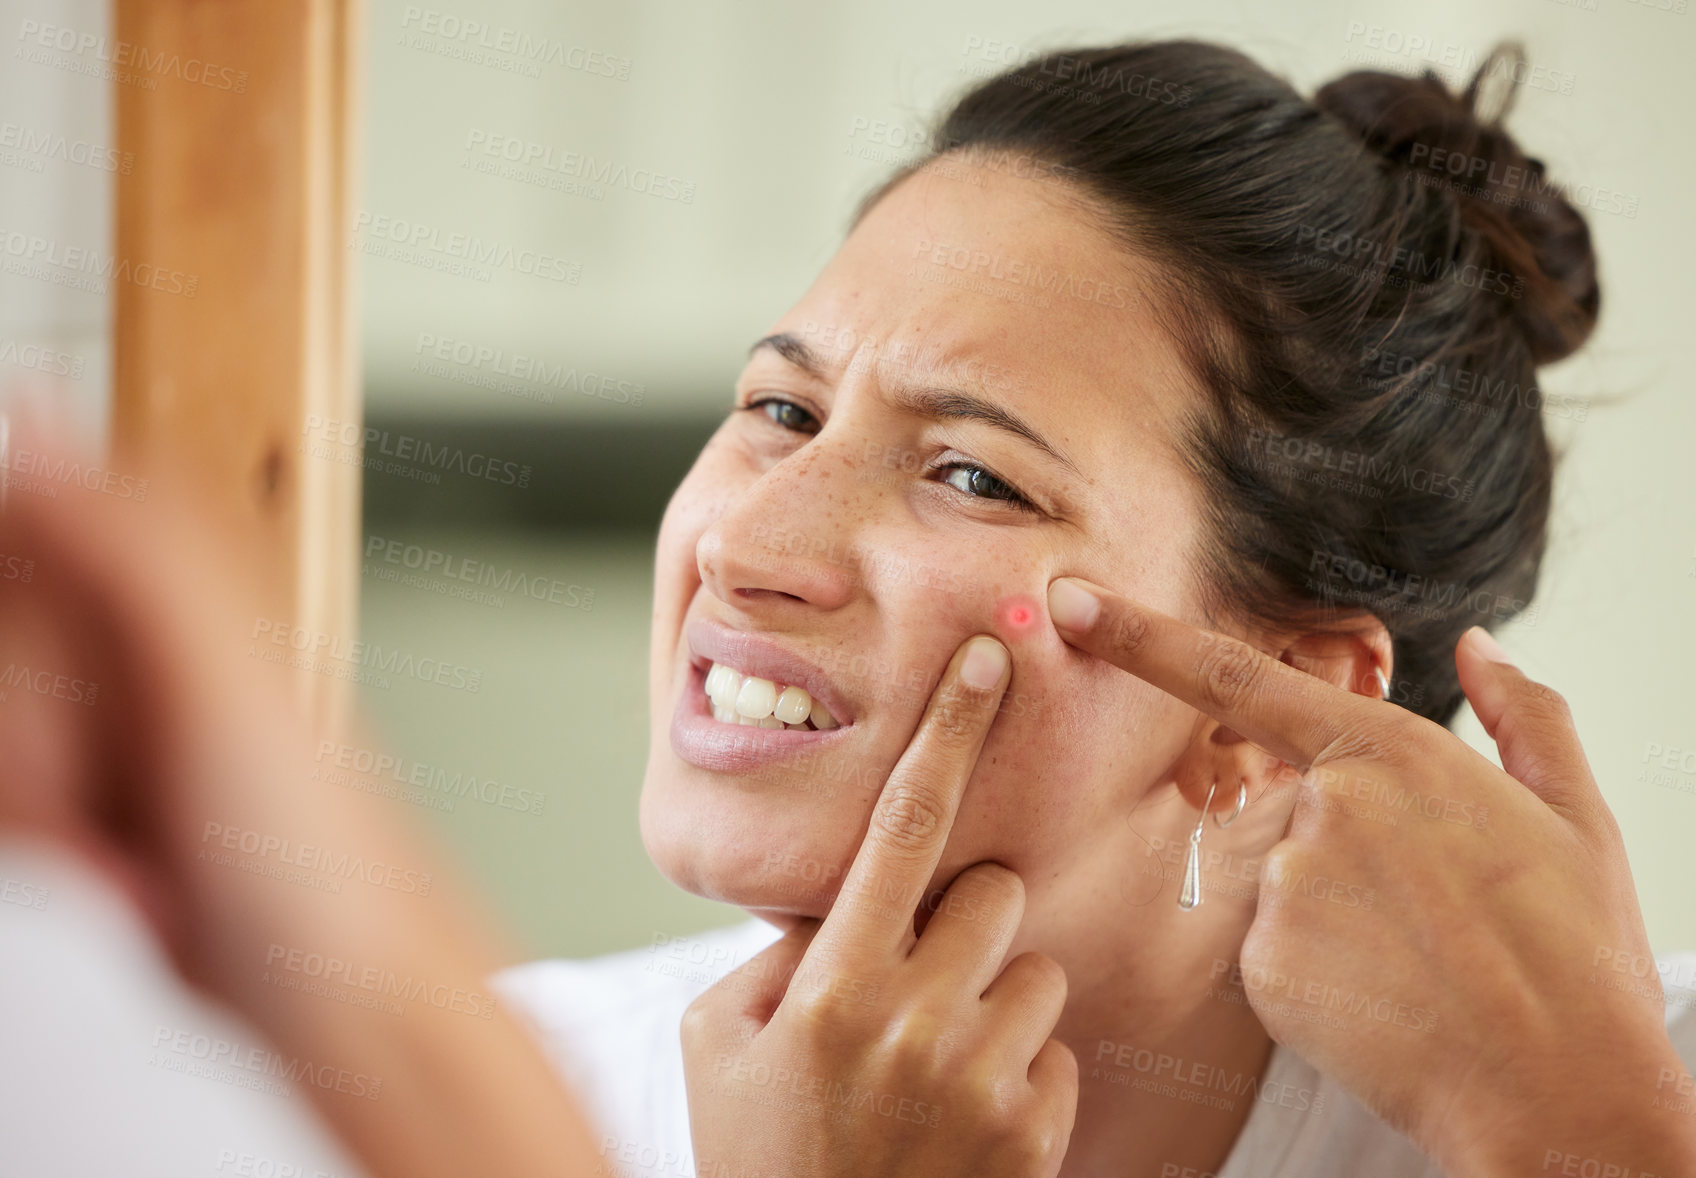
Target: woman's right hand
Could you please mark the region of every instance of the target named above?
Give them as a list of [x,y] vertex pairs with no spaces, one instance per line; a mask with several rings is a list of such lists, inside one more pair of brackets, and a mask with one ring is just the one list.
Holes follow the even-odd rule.
[[[697,1171],[708,1174],[718,1162],[759,1178],[797,1175],[1051,1176],[1059,1171],[1077,1110],[1078,1072],[1072,1051],[1051,1035],[1066,1000],[1066,976],[1052,958],[1028,952],[1002,965],[1022,917],[1025,891],[1017,874],[996,863],[980,863],[961,873],[934,903],[925,900],[961,799],[1010,675],[1006,649],[982,634],[961,645],[938,686],[908,748],[882,788],[860,849],[828,916],[799,926],[697,999],[684,1016],[682,1034]],[[914,929],[921,905],[932,912],[921,934]]]
[[[1482,630],[1462,638],[1455,651],[1458,680],[1501,757],[1500,769],[1454,733],[1406,709],[1348,692],[1237,639],[1189,625],[1087,581],[1064,577],[1050,585],[1050,615],[1065,641],[1164,690],[1294,768],[1300,783],[1281,839],[1262,852],[1258,904],[1232,980],[1273,1038],[1337,1081],[1380,1119],[1404,1133],[1452,1175],[1546,1173],[1552,1156],[1612,1175],[1696,1174],[1696,1127],[1674,1098],[1689,1075],[1665,1028],[1663,997],[1613,990],[1596,968],[1604,959],[1654,962],[1619,829],[1605,803],[1564,700],[1513,667]],[[1349,906],[1307,880],[1345,880],[1375,898],[1371,906]],[[1271,805],[1269,788],[1251,805]]]

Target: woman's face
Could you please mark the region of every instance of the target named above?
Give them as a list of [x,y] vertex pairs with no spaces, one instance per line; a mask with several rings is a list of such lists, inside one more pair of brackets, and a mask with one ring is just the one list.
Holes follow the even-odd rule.
[[[824,915],[860,843],[879,787],[905,750],[938,677],[961,641],[978,632],[997,633],[1012,650],[1012,681],[967,789],[936,882],[986,858],[1014,868],[1027,884],[1027,928],[1151,897],[1146,832],[1194,823],[1168,786],[1204,756],[1197,714],[1164,694],[1061,643],[1046,618],[1046,585],[1066,573],[1114,587],[1173,615],[1196,617],[1191,561],[1200,522],[1196,487],[1179,462],[1179,419],[1199,395],[1151,310],[1150,268],[1107,236],[1070,189],[949,157],[899,184],[866,215],[806,293],[751,351],[729,414],[671,500],[658,538],[651,654],[651,747],[641,803],[642,834],[654,862],[679,886],[768,916]],[[713,720],[702,680],[713,659],[756,677],[813,687],[842,725],[825,732],[763,729]],[[1036,605],[1034,624],[1019,628],[1003,605],[1012,594]]]

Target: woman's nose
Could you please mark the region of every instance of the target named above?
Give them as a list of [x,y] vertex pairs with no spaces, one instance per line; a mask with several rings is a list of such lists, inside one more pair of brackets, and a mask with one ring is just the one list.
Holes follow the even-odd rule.
[[704,586],[723,601],[743,608],[755,603],[804,602],[822,609],[837,609],[851,600],[863,583],[862,554],[856,540],[864,528],[866,506],[855,484],[855,463],[848,443],[825,442],[823,433],[767,470],[732,499],[723,514],[706,529],[697,542],[697,568]]

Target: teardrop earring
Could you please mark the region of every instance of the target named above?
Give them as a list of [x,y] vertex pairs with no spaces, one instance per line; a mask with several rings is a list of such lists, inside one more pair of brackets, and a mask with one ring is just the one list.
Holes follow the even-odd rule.
[[1184,872],[1184,881],[1177,902],[1181,910],[1188,911],[1198,907],[1202,901],[1199,861],[1199,847],[1205,827],[1208,811],[1218,783],[1216,777],[1210,787],[1195,828],[1188,837],[1189,847]]

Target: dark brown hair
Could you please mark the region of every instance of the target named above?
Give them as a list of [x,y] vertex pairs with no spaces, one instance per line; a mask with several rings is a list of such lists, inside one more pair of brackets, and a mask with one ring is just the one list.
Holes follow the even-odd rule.
[[1518,86],[1487,116],[1479,92],[1524,70],[1517,47],[1497,48],[1458,96],[1439,79],[1359,70],[1327,84],[1310,100],[1239,52],[1206,43],[1175,41],[1054,52],[977,85],[945,116],[928,156],[904,169],[862,204],[862,212],[915,168],[943,154],[1039,162],[1041,174],[1085,191],[1129,248],[1162,264],[1158,309],[1212,396],[1188,427],[1190,463],[1207,492],[1209,535],[1198,576],[1209,612],[1278,626],[1335,624],[1365,611],[1381,619],[1395,642],[1394,701],[1445,724],[1461,701],[1452,646],[1471,624],[1497,625],[1529,604],[1544,550],[1553,465],[1534,368],[1570,354],[1593,329],[1600,299],[1587,224],[1499,125]]

